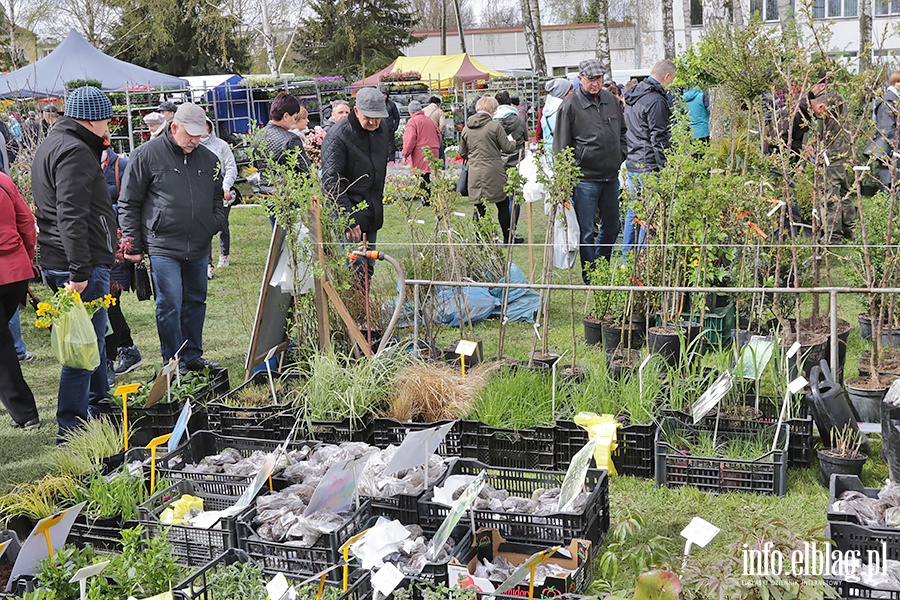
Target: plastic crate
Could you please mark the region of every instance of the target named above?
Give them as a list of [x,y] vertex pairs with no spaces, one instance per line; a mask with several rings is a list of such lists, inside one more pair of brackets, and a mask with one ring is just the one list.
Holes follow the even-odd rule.
[[[399,446],[410,432],[438,427],[451,422],[446,420],[433,423],[402,422],[385,418],[375,418],[373,424],[373,431],[371,444],[381,449],[386,448],[390,445]],[[448,457],[461,457],[461,421],[457,421],[447,434],[437,450],[438,455]]]
[[475,460],[491,466],[524,469],[555,470],[555,427],[534,427],[517,430],[497,428],[475,421],[460,421],[461,439],[461,457]]
[[[787,489],[787,451],[790,435],[790,426],[782,426],[777,450],[768,452],[753,460],[741,460],[711,457],[699,457],[687,455],[665,441],[665,431],[671,431],[690,437],[696,436],[701,430],[668,416],[663,421],[657,433],[655,448],[656,471],[655,480],[658,486],[678,487],[687,485],[709,492],[754,492],[785,496]],[[720,427],[719,438],[723,440],[758,433],[758,429],[741,431],[735,430],[724,431]],[[774,426],[767,425],[771,430],[770,439],[774,437]]]
[[[238,498],[253,481],[256,474],[246,476],[215,473],[200,473],[185,471],[185,466],[198,464],[203,458],[221,453],[227,448],[235,448],[244,458],[256,451],[271,452],[284,443],[280,441],[231,437],[208,431],[201,431],[193,434],[186,443],[157,460],[157,477],[168,477],[178,480],[189,480],[202,485],[203,490],[225,497]],[[298,441],[288,444],[288,450],[298,450],[305,446],[315,446],[307,442]]]
[[[255,504],[242,513],[237,524],[237,535],[239,546],[261,565],[265,573],[273,576],[280,572],[291,578],[307,578],[343,561],[343,554],[340,549],[347,540],[360,531],[372,515],[370,501],[362,501],[359,509],[351,513],[344,524],[333,532],[323,534],[313,546],[305,547],[284,543],[272,542],[260,539],[255,532],[253,521],[257,513]],[[335,569],[328,573],[327,579],[336,582],[342,581],[342,569]]]
[[900,560],[900,529],[872,528],[848,522],[828,522],[826,529],[826,538],[834,541],[836,549],[844,553],[851,551],[855,552],[865,562],[869,551],[877,553],[878,559],[883,560],[882,553],[886,550],[888,560]]
[[[228,398],[236,395],[250,385],[269,385],[268,372],[262,371],[254,374],[250,379],[221,397],[207,404],[209,430],[226,435],[259,439],[283,440],[287,438],[297,419],[297,411],[291,402],[273,404],[262,407],[235,407],[225,404]],[[273,373],[273,378],[285,380],[299,379],[298,377]]]
[[221,510],[234,506],[235,498],[219,496],[208,492],[191,481],[181,480],[153,496],[138,507],[139,522],[145,529],[145,535],[149,538],[164,536],[172,547],[172,553],[180,564],[191,566],[200,566],[205,565],[228,549],[236,546],[236,525],[239,515],[221,518],[212,528],[206,529],[180,525],[168,525],[160,523],[159,516],[163,510],[185,494],[204,498],[204,510]]
[[373,516],[383,516],[400,522],[405,525],[419,524],[418,503],[425,492],[430,493],[434,485],[431,481],[427,490],[413,495],[402,494],[391,497],[383,497],[361,496],[361,499],[370,500]]
[[854,582],[843,580],[831,579],[826,577],[824,581],[829,585],[837,592],[839,598],[843,600],[852,600],[858,598],[876,598],[882,600],[900,600],[900,590],[887,590],[875,588],[858,582]]
[[[834,474],[831,478],[829,489],[829,500],[827,508],[827,522],[847,522],[860,524],[858,518],[854,514],[838,512],[832,509],[833,503],[841,497],[845,492],[850,491],[858,492],[871,498],[877,498],[882,489],[876,488],[865,488],[858,476],[852,475]],[[892,528],[895,532],[897,528]]]
[[130,520],[119,523],[112,523],[108,520],[94,519],[79,513],[70,530],[66,543],[81,547],[91,545],[97,550],[117,552],[122,548],[120,535],[122,530],[136,527],[139,523],[138,521]]
[[[617,430],[617,447],[612,457],[618,475],[629,475],[637,477],[652,478],[654,473],[654,443],[657,426],[655,423],[643,425],[624,425]],[[589,438],[586,430],[571,421],[559,420],[556,424],[555,430],[556,450],[556,470],[565,471],[576,453],[587,443]]]
[[[594,546],[598,545],[608,531],[610,518],[608,477],[605,470],[588,469],[584,485],[590,496],[581,514],[561,513],[541,516],[509,512],[473,511],[476,528],[496,528],[506,540],[536,543],[565,544],[574,538],[590,540]],[[496,489],[504,489],[511,495],[530,499],[536,490],[561,486],[565,476],[564,472],[501,468],[466,459],[458,459],[449,469],[438,485],[451,475],[478,475],[482,470],[486,471],[486,483]],[[437,530],[449,513],[449,507],[433,502],[431,494],[426,494],[419,502],[419,525],[426,530]]]
[[356,442],[371,443],[372,438],[374,417],[370,413],[357,418],[349,417],[339,421],[326,421],[308,420],[300,414],[303,423],[301,427],[305,425],[305,438],[325,443],[337,444],[350,441]]
[[[130,445],[136,447],[143,447],[156,437],[172,432],[184,406],[183,400],[169,403],[159,403],[148,408],[129,407],[129,421]],[[192,432],[207,428],[207,416],[206,409],[201,406],[195,406],[188,424],[188,431]],[[99,402],[101,414],[110,417],[114,423],[121,424],[123,420],[123,414],[120,407],[106,400]]]
[[704,315],[703,331],[707,343],[711,345],[713,348],[720,349],[732,341],[732,333],[736,326],[736,311],[733,303],[729,305],[706,311]]

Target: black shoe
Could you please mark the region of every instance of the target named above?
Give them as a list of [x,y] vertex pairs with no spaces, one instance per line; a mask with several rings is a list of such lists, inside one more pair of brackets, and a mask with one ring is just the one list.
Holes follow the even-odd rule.
[[114,387],[115,381],[115,366],[114,361],[110,360],[106,361],[107,366],[107,370],[108,384],[111,389]]
[[217,371],[223,369],[219,364],[199,358],[186,363],[182,363],[181,368],[183,373],[187,371],[201,371],[207,368],[211,371]]
[[15,420],[11,421],[11,427],[16,428],[20,428],[24,430],[31,430],[36,428],[40,426],[40,422],[39,418],[35,418],[30,420],[23,424],[18,423]]
[[523,244],[525,241],[526,240],[522,237],[518,237],[518,236],[513,239],[514,244]]
[[133,346],[120,348],[118,351],[118,359],[115,369],[115,375],[123,375],[129,373],[142,366],[142,358],[140,353],[136,346],[132,345]]

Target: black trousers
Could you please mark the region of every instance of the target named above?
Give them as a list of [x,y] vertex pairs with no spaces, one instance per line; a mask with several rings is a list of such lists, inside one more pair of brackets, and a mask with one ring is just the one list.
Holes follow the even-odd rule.
[[[510,242],[510,232],[512,224],[511,204],[509,195],[503,201],[496,203],[498,214],[498,221],[502,231],[504,243]],[[474,205],[476,214],[479,218],[483,218],[486,214],[486,208],[484,203],[479,203]],[[516,206],[516,221],[518,218],[518,206]]]
[[130,347],[134,345],[130,328],[121,309],[121,291],[113,294],[116,299],[115,305],[110,305],[106,312],[113,332],[107,337],[106,344],[107,359],[115,361],[117,357],[118,349],[124,347]]
[[12,334],[9,328],[9,320],[15,312],[27,289],[28,281],[26,280],[0,286],[0,400],[13,420],[21,425],[38,417],[34,396],[23,376],[15,348]]

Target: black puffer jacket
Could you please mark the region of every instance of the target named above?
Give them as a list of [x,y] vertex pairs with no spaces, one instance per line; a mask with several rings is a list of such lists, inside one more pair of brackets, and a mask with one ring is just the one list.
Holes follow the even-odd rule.
[[38,239],[42,268],[70,272],[71,280],[77,282],[88,280],[93,267],[113,265],[116,239],[116,220],[105,179],[100,164],[100,157],[104,148],[104,140],[73,120],[62,116],[36,151],[32,167],[32,184],[36,207],[36,220],[39,227]]
[[577,166],[581,169],[581,179],[585,181],[609,181],[617,178],[620,167],[626,155],[626,129],[620,102],[609,92],[602,90],[596,98],[591,97],[580,88],[564,100],[557,113],[556,128],[553,138],[553,153],[560,153],[567,147],[573,147]]
[[163,256],[183,260],[195,260],[208,255],[211,239],[225,224],[221,170],[217,156],[202,145],[187,154],[175,143],[169,127],[164,134],[138,147],[131,157],[123,180],[118,204],[119,220],[123,238],[132,238],[135,252],[145,252],[153,256]]
[[389,158],[389,142],[392,136],[383,119],[378,129],[373,132],[363,129],[353,111],[350,115],[332,127],[325,137],[321,151],[322,186],[332,202],[338,206],[363,232],[379,231],[383,224],[383,196],[387,165]]
[[628,154],[625,167],[630,171],[646,172],[662,170],[666,163],[664,150],[670,147],[670,127],[672,115],[671,103],[665,89],[655,80],[647,78],[625,94],[625,122],[628,130],[627,137]]

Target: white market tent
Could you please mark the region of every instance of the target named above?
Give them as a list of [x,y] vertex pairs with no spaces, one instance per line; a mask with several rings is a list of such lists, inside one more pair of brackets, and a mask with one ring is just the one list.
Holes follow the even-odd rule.
[[189,85],[184,79],[164,74],[119,60],[105,54],[88,43],[75,29],[71,29],[65,39],[50,54],[34,63],[0,77],[0,99],[10,99],[28,97],[61,97],[65,95],[65,82],[81,79],[94,79],[102,82],[102,89],[106,91],[124,90],[128,87],[149,86],[157,89],[166,88],[182,90]]

